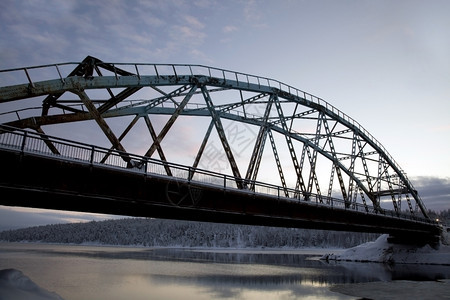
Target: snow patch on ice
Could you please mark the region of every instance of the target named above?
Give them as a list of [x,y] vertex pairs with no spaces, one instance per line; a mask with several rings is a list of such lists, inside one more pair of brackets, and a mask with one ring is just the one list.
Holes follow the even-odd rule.
[[50,292],[40,287],[29,278],[20,271],[15,269],[5,269],[0,271],[0,300],[12,299],[19,300],[64,300],[60,296],[55,293]]
[[450,265],[450,246],[441,244],[437,250],[427,245],[418,249],[416,246],[406,245],[392,244],[388,242],[388,235],[386,234],[380,236],[376,241],[367,243],[348,249],[340,254],[327,254],[321,257],[322,260],[348,261],[361,262],[397,263],[406,264],[421,264],[444,265]]

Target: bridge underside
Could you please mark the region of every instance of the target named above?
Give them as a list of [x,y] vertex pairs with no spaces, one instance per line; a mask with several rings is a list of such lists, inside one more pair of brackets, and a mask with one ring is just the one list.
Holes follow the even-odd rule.
[[240,224],[362,232],[388,233],[397,241],[402,242],[413,241],[418,244],[435,243],[439,240],[439,231],[437,227],[427,223],[349,210],[335,209],[329,206],[268,195],[256,194],[252,191],[239,189],[221,189],[208,184],[139,172],[127,172],[107,166],[74,161],[70,161],[5,150],[1,150],[2,171],[0,177],[1,205],[63,210],[121,215]]

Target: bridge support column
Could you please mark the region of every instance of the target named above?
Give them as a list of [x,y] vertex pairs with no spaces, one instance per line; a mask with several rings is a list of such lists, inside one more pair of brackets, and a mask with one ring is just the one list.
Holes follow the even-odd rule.
[[450,227],[444,226],[441,235],[441,243],[445,245],[450,245]]
[[435,249],[438,249],[440,244],[442,240],[440,235],[418,234],[411,235],[409,234],[394,235],[390,234],[388,238],[388,242],[392,244],[408,245],[419,246],[417,247],[422,247],[428,244],[429,245]]

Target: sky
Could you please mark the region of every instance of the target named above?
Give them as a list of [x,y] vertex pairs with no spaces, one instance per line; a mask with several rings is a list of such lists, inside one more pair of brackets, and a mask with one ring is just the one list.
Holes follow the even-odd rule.
[[[0,69],[66,62],[79,62],[89,54],[107,62],[132,62],[201,64],[275,79],[320,97],[355,119],[381,143],[403,169],[418,190],[427,208],[438,211],[450,208],[450,17],[450,0],[415,1],[349,0],[295,0],[260,1],[180,0],[143,1],[127,0],[66,1],[53,0],[1,0],[0,5]],[[45,224],[49,222],[100,219],[108,216],[79,214],[0,207],[0,228]]]

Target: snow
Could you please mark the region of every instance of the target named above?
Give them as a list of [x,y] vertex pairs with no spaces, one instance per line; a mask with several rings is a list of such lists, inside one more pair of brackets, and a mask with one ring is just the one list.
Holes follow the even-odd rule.
[[356,246],[357,247],[350,248],[339,254],[326,254],[320,259],[327,260],[343,261],[366,262],[393,263],[408,264],[419,264],[442,265],[450,265],[450,246],[442,244],[436,250],[428,245],[420,248],[410,245],[406,245],[392,244],[388,242],[388,235],[386,234],[380,236],[377,240]]
[[50,292],[40,287],[29,278],[20,271],[15,269],[5,269],[0,271],[0,300],[7,300],[11,299],[20,300],[63,300],[60,296],[55,293]]

